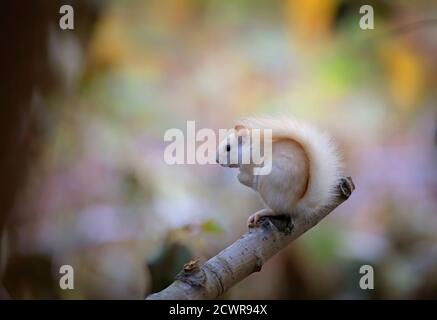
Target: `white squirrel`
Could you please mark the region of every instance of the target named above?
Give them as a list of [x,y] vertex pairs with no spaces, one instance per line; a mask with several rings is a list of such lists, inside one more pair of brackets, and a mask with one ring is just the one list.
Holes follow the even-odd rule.
[[[342,173],[340,157],[336,147],[330,137],[311,126],[292,118],[247,118],[239,122],[219,145],[217,155],[217,162],[223,166],[230,167],[238,167],[240,171],[238,178],[241,183],[257,191],[268,208],[259,211],[250,216],[248,220],[248,227],[258,226],[261,218],[266,216],[289,215],[294,219],[299,215],[309,215],[320,207],[329,205],[334,199],[336,189]],[[255,164],[251,161],[243,164],[241,154],[248,151],[252,154],[257,148],[262,148],[264,143],[263,139],[252,139],[254,129],[272,129],[271,154],[271,172],[266,175],[254,175]],[[233,157],[239,160],[232,162],[228,160]],[[269,155],[264,152],[264,161]]]

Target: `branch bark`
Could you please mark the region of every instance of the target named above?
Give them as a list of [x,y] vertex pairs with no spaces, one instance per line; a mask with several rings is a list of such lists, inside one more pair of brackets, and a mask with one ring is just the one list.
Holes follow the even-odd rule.
[[176,280],[168,287],[160,292],[150,295],[147,299],[159,300],[182,299],[216,299],[234,285],[253,273],[260,271],[262,266],[267,260],[315,225],[342,203],[349,198],[355,188],[351,177],[339,179],[337,196],[333,204],[317,211],[308,218],[300,215],[293,221],[288,217],[274,217],[264,218],[260,227],[251,229],[238,240],[199,267],[198,261],[191,261],[185,265],[183,270],[176,276]]

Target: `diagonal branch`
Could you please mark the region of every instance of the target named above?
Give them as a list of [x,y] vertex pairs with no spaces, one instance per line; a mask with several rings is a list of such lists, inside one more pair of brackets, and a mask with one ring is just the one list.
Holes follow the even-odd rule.
[[233,286],[254,272],[260,271],[262,266],[267,260],[315,225],[349,197],[355,188],[351,178],[340,178],[338,189],[338,194],[333,204],[328,207],[324,207],[313,214],[310,219],[303,217],[298,218],[293,221],[289,218],[281,217],[274,217],[265,218],[260,227],[251,229],[238,240],[199,267],[198,261],[192,261],[186,264],[181,272],[176,276],[176,280],[168,287],[160,292],[150,295],[146,299],[212,299],[217,298]]

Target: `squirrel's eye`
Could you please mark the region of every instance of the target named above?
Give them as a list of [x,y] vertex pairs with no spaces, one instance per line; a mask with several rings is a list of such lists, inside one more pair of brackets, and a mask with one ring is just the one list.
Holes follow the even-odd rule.
[[227,144],[226,146],[226,150],[228,153],[231,149],[231,148],[230,144]]

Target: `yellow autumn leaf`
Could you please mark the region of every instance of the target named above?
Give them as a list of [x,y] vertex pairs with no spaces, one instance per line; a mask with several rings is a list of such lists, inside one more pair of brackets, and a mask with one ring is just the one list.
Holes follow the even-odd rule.
[[418,55],[411,46],[404,42],[397,41],[383,43],[380,48],[380,54],[383,60],[386,69],[390,94],[395,105],[403,111],[409,111],[417,105],[423,93],[424,87],[424,66]]
[[338,4],[338,0],[287,0],[285,3],[285,11],[287,22],[290,32],[296,35],[298,39],[302,41],[306,44],[310,44],[318,40],[325,38],[330,32],[335,16],[336,11]]

